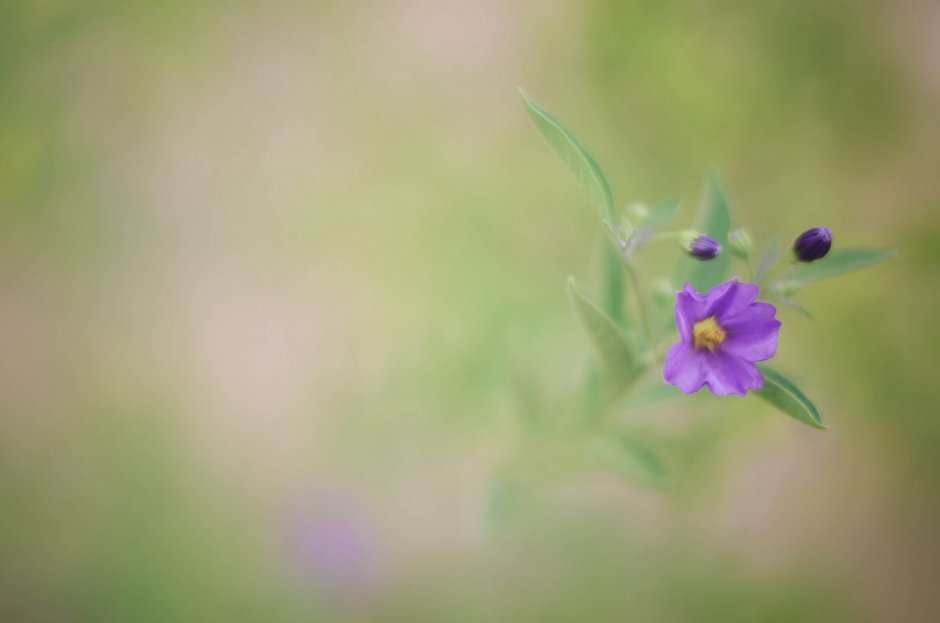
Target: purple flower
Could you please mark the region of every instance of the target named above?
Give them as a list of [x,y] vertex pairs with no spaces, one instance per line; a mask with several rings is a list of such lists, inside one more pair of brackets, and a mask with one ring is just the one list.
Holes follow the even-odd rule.
[[664,370],[664,381],[679,387],[686,394],[694,393],[706,384],[715,395],[738,394],[744,396],[748,391],[763,388],[764,378],[754,363],[772,358],[776,352],[781,322],[775,319],[776,307],[767,303],[755,302],[760,291],[758,285],[743,283],[736,279],[711,289],[704,297],[687,283],[683,292],[677,293],[676,320],[681,339],[668,353]]
[[805,232],[798,237],[795,241],[793,247],[794,252],[798,260],[802,262],[811,262],[820,259],[828,254],[832,244],[832,232],[829,228],[821,227],[816,227]]

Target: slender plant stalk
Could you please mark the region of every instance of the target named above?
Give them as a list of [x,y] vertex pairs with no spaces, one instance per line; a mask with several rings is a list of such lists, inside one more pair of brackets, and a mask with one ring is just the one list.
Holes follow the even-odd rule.
[[624,264],[626,268],[626,271],[630,278],[631,284],[637,303],[638,314],[640,318],[646,338],[648,344],[652,342],[652,332],[648,317],[645,302],[640,287],[636,271],[631,261],[627,260]]
[[606,296],[605,304],[607,313],[619,325],[623,325],[624,315],[623,305],[624,298],[621,257],[611,245],[607,244],[605,239],[604,243],[605,267],[604,272]]

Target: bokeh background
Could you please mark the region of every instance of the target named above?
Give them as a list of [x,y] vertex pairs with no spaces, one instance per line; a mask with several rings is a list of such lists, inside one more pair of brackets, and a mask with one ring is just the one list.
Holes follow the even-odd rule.
[[[273,1],[263,3],[0,0],[0,621],[110,621],[940,621],[940,392],[937,381],[940,238],[940,8],[935,2],[886,0],[477,2],[415,0],[351,3]],[[737,218],[759,240],[788,240],[811,225],[833,227],[837,244],[899,249],[893,263],[814,286],[800,296],[817,320],[787,310],[778,367],[791,373],[816,400],[830,428],[814,431],[754,400],[692,398],[626,410],[617,417],[655,442],[669,473],[668,485],[649,488],[599,469],[552,463],[524,483],[504,487],[499,475],[538,424],[579,411],[592,354],[564,295],[568,274],[591,283],[599,230],[594,214],[526,116],[515,89],[520,85],[574,128],[606,169],[620,203],[683,197],[682,223],[691,224],[705,171],[719,171]],[[647,277],[671,271],[672,250],[648,257]]]

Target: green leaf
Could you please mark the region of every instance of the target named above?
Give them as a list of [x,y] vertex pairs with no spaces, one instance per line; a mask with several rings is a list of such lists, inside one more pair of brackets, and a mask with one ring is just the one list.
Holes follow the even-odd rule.
[[614,206],[613,196],[609,185],[602,171],[594,159],[570,130],[566,127],[554,116],[528,97],[520,88],[519,93],[530,117],[558,156],[564,161],[570,171],[588,195],[599,212],[600,218],[612,219]]
[[894,251],[883,251],[864,249],[839,249],[830,252],[826,257],[811,263],[801,265],[791,272],[781,285],[781,289],[786,290],[798,289],[811,283],[865,268],[884,262],[895,257],[898,253]]
[[577,314],[601,360],[605,371],[620,387],[624,387],[636,377],[639,371],[630,348],[622,332],[612,319],[585,295],[576,285],[572,277],[568,279],[567,286],[568,295]]
[[780,373],[765,365],[758,365],[765,379],[764,387],[755,394],[765,400],[786,414],[808,425],[818,429],[828,428],[823,424],[818,410],[799,388]]
[[[596,161],[571,131],[554,116],[528,97],[520,88],[519,93],[529,115],[540,132],[555,152],[566,165],[596,208],[601,219],[607,219],[612,222],[614,217],[614,199],[608,182]],[[623,307],[623,273],[622,258],[609,244],[605,252],[604,286],[605,290],[604,307],[608,313],[618,324],[622,324],[624,316]]]
[[699,232],[707,235],[718,241],[723,250],[719,256],[711,260],[704,261],[689,257],[685,257],[680,260],[680,287],[687,281],[700,292],[704,293],[725,280],[730,266],[731,256],[727,249],[729,231],[731,227],[730,209],[720,184],[714,175],[708,175],[702,203],[699,212],[696,228]]
[[779,296],[771,299],[776,301],[793,309],[794,309],[810,320],[815,320],[814,316],[811,312],[795,301],[787,297]]
[[646,445],[633,438],[626,435],[607,432],[602,432],[591,437],[590,442],[590,452],[599,463],[631,482],[646,487],[659,487],[665,484],[668,474],[666,467],[657,454]]

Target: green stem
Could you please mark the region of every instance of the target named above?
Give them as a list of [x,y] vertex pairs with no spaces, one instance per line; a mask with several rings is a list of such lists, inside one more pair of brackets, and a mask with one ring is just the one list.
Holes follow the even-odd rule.
[[624,264],[626,271],[629,276],[631,284],[637,303],[638,312],[647,340],[648,344],[652,342],[652,332],[644,301],[636,271],[631,261],[627,260]]
[[667,232],[661,232],[654,235],[648,238],[646,242],[651,242],[665,240],[669,240],[676,241],[683,232],[681,231],[669,231]]
[[623,323],[623,299],[622,262],[620,254],[610,245],[605,242],[605,304],[606,310],[612,319],[619,325]]

